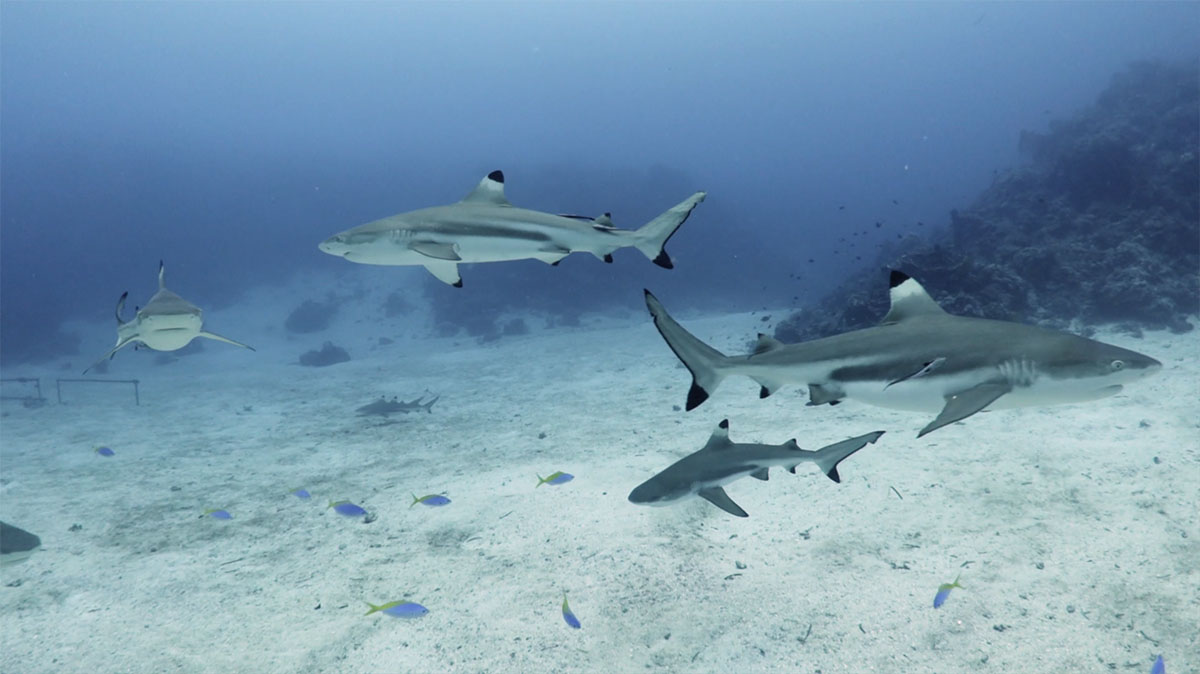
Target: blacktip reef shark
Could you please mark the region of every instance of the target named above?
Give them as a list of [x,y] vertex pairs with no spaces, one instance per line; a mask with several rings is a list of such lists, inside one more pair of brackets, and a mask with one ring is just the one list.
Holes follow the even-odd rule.
[[1067,333],[1017,323],[951,315],[944,311],[917,281],[900,271],[890,272],[891,309],[878,326],[788,346],[762,333],[752,354],[728,357],[692,335],[670,317],[660,302],[647,290],[645,299],[658,331],[694,377],[685,407],[690,411],[705,401],[727,375],[746,375],[760,384],[763,399],[790,382],[809,386],[809,406],[838,403],[847,398],[886,408],[937,413],[937,417],[919,432],[918,437],[984,410],[1090,401],[1116,394],[1126,384],[1159,371],[1161,362],[1136,352]]
[[842,461],[868,444],[876,442],[884,431],[877,431],[839,442],[814,451],[802,450],[793,439],[779,445],[736,443],[729,441],[729,420],[722,420],[703,448],[678,461],[635,488],[627,499],[636,504],[662,506],[692,495],[700,496],[728,513],[740,517],[748,517],[747,513],[728,496],[722,486],[748,475],[763,481],[768,480],[769,468],[780,465],[795,475],[797,465],[806,462],[816,463],[822,472],[835,482],[841,482],[837,466]]
[[456,287],[463,287],[457,264],[532,259],[555,265],[572,252],[589,252],[605,262],[612,262],[612,253],[623,247],[635,247],[659,266],[670,269],[674,265],[664,249],[666,242],[685,221],[697,204],[704,200],[706,192],[698,192],[638,229],[625,230],[614,227],[609,213],[595,218],[570,215],[557,215],[515,207],[504,196],[504,174],[498,170],[490,173],[465,197],[457,203],[411,211],[371,222],[339,233],[319,245],[320,250],[356,263],[394,266],[421,265],[441,281]]
[[158,277],[159,288],[146,305],[136,310],[135,317],[129,321],[124,321],[122,314],[129,291],[123,292],[117,303],[115,313],[118,325],[118,337],[116,345],[96,362],[98,363],[115,355],[117,351],[130,344],[137,343],[158,351],[174,351],[182,348],[199,336],[227,343],[254,351],[251,346],[203,330],[203,311],[165,287],[164,278],[164,266],[161,260]]

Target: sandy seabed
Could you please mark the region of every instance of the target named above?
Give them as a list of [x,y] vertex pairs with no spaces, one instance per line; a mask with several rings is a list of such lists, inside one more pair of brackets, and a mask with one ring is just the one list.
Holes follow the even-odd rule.
[[[141,405],[135,407],[129,385],[64,384],[64,404],[54,401],[53,378],[75,376],[86,357],[3,374],[41,377],[51,402],[37,409],[4,400],[0,429],[0,518],[41,535],[44,548],[27,561],[0,569],[0,670],[7,672],[939,672],[1146,672],[1160,652],[1172,674],[1200,669],[1200,333],[1097,334],[1096,338],[1158,357],[1164,371],[1108,399],[1075,405],[984,413],[917,440],[928,417],[856,404],[807,408],[797,386],[760,401],[753,381],[735,377],[693,413],[681,411],[690,379],[643,314],[588,318],[580,328],[540,328],[492,343],[434,337],[418,316],[378,321],[345,309],[329,334],[291,337],[281,328],[290,297],[257,299],[276,313],[228,309],[211,329],[257,346],[257,354],[210,341],[200,353],[163,365],[150,353],[120,352],[102,379],[139,378]],[[842,464],[839,485],[804,463],[796,476],[775,469],[770,481],[740,480],[726,490],[752,516],[736,519],[697,498],[664,508],[638,507],[625,500],[631,488],[704,443],[723,417],[734,441],[779,443],[793,437],[808,450],[876,429],[889,433]],[[696,316],[681,312],[682,323],[726,352],[742,352],[761,323],[751,314]],[[442,396],[431,413],[359,418],[353,410],[383,395],[411,399],[427,391]],[[296,356],[327,339],[346,346],[354,360],[325,368],[300,367]],[[365,614],[368,605],[403,599],[420,602],[430,613],[414,621]],[[341,517],[325,505],[345,498],[366,507],[374,521]],[[454,501],[444,508],[410,507],[412,496],[444,492]],[[936,587],[961,575],[962,585],[939,610],[931,606]],[[560,469],[577,477],[563,486],[536,487],[537,477]],[[565,591],[583,629],[568,628],[559,610]],[[105,323],[87,345],[102,354],[113,330]],[[228,508],[229,522],[201,516],[209,508]],[[288,493],[298,486],[313,494],[307,502]],[[115,449],[111,459],[92,452],[100,444]]]

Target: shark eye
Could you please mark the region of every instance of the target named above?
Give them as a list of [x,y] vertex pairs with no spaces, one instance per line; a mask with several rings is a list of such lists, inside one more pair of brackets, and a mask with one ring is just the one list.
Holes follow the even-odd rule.
[[1119,371],[1124,369],[1125,365],[1124,361],[1120,360],[1114,360],[1111,364],[1111,369],[1114,371]]

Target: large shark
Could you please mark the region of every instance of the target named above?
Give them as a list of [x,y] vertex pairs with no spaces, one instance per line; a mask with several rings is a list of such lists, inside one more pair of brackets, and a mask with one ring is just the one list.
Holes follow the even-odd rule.
[[122,348],[132,343],[137,343],[159,351],[174,351],[182,348],[198,337],[212,339],[255,351],[251,346],[203,330],[203,313],[201,309],[166,288],[164,281],[164,266],[161,260],[158,277],[159,288],[146,305],[137,310],[133,320],[125,321],[122,315],[128,292],[124,292],[119,298],[115,312],[118,328],[118,337],[116,345],[96,362],[110,358]]
[[318,245],[322,251],[361,264],[404,266],[421,265],[442,281],[457,287],[463,287],[457,264],[525,259],[537,259],[554,265],[572,252],[588,252],[607,262],[612,262],[612,253],[620,248],[635,247],[659,266],[670,269],[674,264],[663,248],[667,241],[705,197],[706,192],[698,192],[637,230],[625,230],[614,227],[609,213],[596,218],[552,214],[515,207],[504,196],[504,174],[499,170],[489,173],[467,196],[457,203],[411,211],[368,223],[337,234]]
[[703,403],[727,375],[747,375],[760,384],[760,396],[764,398],[790,382],[808,385],[809,405],[836,404],[847,397],[881,407],[936,413],[937,417],[919,432],[918,437],[983,410],[1089,401],[1117,394],[1124,385],[1159,371],[1159,361],[1136,352],[1067,333],[1015,323],[946,314],[917,281],[898,271],[890,272],[891,309],[878,326],[788,346],[761,333],[756,348],[748,355],[726,356],[692,335],[670,317],[659,301],[646,290],[646,302],[661,335],[694,377],[686,402],[688,411]]
[[779,445],[732,443],[728,437],[729,420],[722,420],[703,448],[671,465],[634,489],[628,498],[631,503],[662,506],[692,495],[700,496],[725,511],[739,517],[748,517],[747,513],[732,500],[723,489],[724,485],[748,475],[760,480],[767,480],[770,466],[783,466],[794,475],[797,464],[813,461],[833,482],[841,482],[837,467],[840,462],[868,444],[876,442],[883,432],[877,431],[839,442],[814,451],[802,450],[793,439]]

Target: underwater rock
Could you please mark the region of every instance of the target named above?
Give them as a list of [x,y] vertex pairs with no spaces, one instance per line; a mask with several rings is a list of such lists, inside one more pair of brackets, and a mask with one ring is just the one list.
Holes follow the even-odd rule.
[[1066,327],[1076,321],[1137,324],[1144,329],[1192,330],[1190,320],[1200,309],[1200,158],[1200,66],[1188,64],[1138,63],[1116,75],[1094,105],[1068,120],[1051,123],[1048,133],[1022,133],[1019,150],[1032,163],[1005,171],[967,208],[951,210],[948,226],[925,239],[901,240],[874,259],[875,267],[854,274],[812,308],[787,318],[776,327],[775,337],[785,342],[808,340],[876,324],[887,310],[886,269],[897,268],[917,278],[950,313]]
[[311,350],[301,355],[299,359],[300,365],[315,367],[321,367],[349,361],[350,357],[347,351],[340,347],[334,345],[330,342],[326,341],[320,350]]

